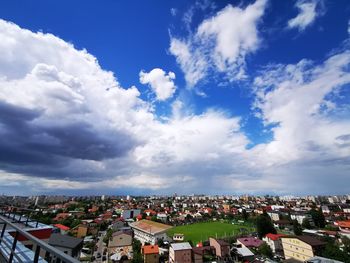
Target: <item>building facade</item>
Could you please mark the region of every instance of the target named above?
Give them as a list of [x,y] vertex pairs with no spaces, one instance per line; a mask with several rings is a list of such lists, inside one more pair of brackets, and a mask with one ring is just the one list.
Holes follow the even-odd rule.
[[191,245],[187,242],[182,242],[184,243],[174,243],[170,245],[169,252],[169,263],[192,263],[192,249]]

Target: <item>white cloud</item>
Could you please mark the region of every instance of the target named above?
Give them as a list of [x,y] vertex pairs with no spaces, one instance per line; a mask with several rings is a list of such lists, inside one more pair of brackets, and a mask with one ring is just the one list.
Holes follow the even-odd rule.
[[167,73],[163,70],[159,68],[155,68],[148,73],[143,71],[142,70],[139,74],[140,83],[145,84],[149,84],[149,85],[154,93],[156,94],[157,100],[163,101],[168,99],[172,97],[176,91],[176,87],[173,80],[175,79],[175,73],[174,73],[170,71]]
[[205,57],[199,50],[195,50],[191,45],[191,43],[187,43],[181,40],[172,37],[170,45],[170,52],[175,56],[178,63],[181,67],[182,71],[184,72],[186,81],[189,86],[192,87],[206,75],[208,65]]
[[[186,182],[187,187],[183,187],[183,191],[191,191],[190,186],[197,187],[198,182],[192,180],[193,172],[192,161],[200,170],[208,160],[219,160],[222,155],[243,151],[247,140],[239,130],[239,119],[227,116],[221,112],[212,110],[200,115],[177,114],[165,121],[159,121],[150,104],[140,99],[140,94],[136,87],[125,89],[120,86],[111,72],[101,69],[95,58],[84,50],[76,50],[73,46],[50,34],[34,33],[0,19],[0,34],[3,40],[1,50],[12,56],[0,56],[0,117],[1,151],[9,153],[0,156],[2,164],[6,164],[6,173],[0,174],[0,179],[11,176],[22,185],[26,185],[29,192],[38,189],[43,191],[62,188],[77,189],[111,189],[119,187],[148,190],[176,188],[178,181]],[[149,83],[155,90],[160,100],[171,96],[175,90],[173,80],[176,75],[157,69],[147,73],[141,73],[141,78],[144,83]],[[34,186],[28,182],[35,182]]]
[[209,69],[225,73],[228,79],[232,81],[241,79],[245,77],[246,56],[252,53],[258,49],[260,42],[257,26],[263,15],[266,5],[267,0],[259,0],[243,9],[239,7],[227,6],[212,17],[205,20],[199,25],[194,35],[192,35],[186,40],[180,40],[172,36],[170,46],[170,52],[175,56],[183,71],[188,85],[192,87],[207,75]]
[[299,9],[299,14],[295,17],[289,20],[288,23],[288,27],[291,28],[296,28],[300,31],[303,31],[307,27],[313,23],[318,15],[319,15],[317,9],[317,7],[320,3],[320,1],[316,0],[298,0],[295,6]]
[[176,16],[178,11],[176,8],[172,8],[171,7],[170,12],[172,16]]
[[[335,182],[344,180],[343,172],[349,164],[346,159],[350,154],[350,148],[347,141],[339,141],[339,138],[347,138],[346,134],[350,134],[350,122],[348,118],[340,118],[333,114],[337,106],[337,99],[330,100],[330,95],[335,95],[341,90],[347,90],[350,82],[350,75],[348,68],[350,61],[350,52],[347,50],[333,55],[320,65],[315,65],[311,62],[303,60],[295,65],[277,65],[263,72],[255,82],[258,87],[257,92],[257,102],[255,106],[259,109],[266,125],[273,124],[277,125],[273,128],[274,139],[269,143],[257,146],[252,150],[259,154],[263,153],[263,157],[259,159],[259,163],[263,163],[278,170],[283,176],[284,182],[300,182],[299,187],[304,183],[321,181],[333,189],[342,187]],[[323,110],[327,105],[331,105],[329,109]],[[272,172],[267,167],[266,171]],[[302,186],[303,190],[308,187]],[[318,187],[322,188],[321,183]]]
[[[140,93],[136,87],[126,89],[120,86],[112,73],[101,69],[95,58],[84,50],[76,50],[73,46],[50,34],[34,33],[7,22],[0,20],[0,45],[0,101],[0,170],[0,192],[7,192],[13,189],[23,194],[41,191],[53,192],[62,190],[98,192],[119,190],[125,192],[129,191],[167,193],[174,191],[181,193],[220,192],[258,193],[263,192],[288,193],[319,192],[345,192],[349,183],[348,173],[350,149],[350,124],[348,115],[336,116],[339,106],[336,99],[331,99],[347,89],[350,82],[350,53],[348,49],[335,53],[319,66],[305,59],[294,65],[276,65],[268,67],[255,80],[256,109],[266,125],[274,125],[272,141],[247,149],[249,140],[242,130],[240,118],[216,109],[210,109],[198,115],[188,110],[186,101],[178,97],[174,99],[172,115],[160,121],[149,103],[140,98]],[[172,74],[159,74],[173,81]],[[146,80],[152,86],[153,78]]]

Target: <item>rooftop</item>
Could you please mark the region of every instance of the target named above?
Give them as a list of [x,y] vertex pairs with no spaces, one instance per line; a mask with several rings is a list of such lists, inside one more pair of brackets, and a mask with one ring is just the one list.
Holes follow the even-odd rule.
[[238,241],[242,244],[247,247],[260,247],[263,243],[263,241],[257,238],[253,237],[244,237],[242,238],[238,238],[237,241]]
[[242,256],[245,257],[254,256],[254,255],[248,248],[243,246],[244,247],[237,248],[237,252]]
[[286,235],[280,234],[275,234],[269,233],[265,236],[268,238],[274,241],[275,241],[284,236]]
[[316,257],[311,258],[306,261],[308,263],[343,263],[343,262],[332,259],[321,257],[316,256]]
[[67,235],[57,234],[51,234],[51,236],[48,243],[52,246],[56,246],[70,248],[74,249],[83,243],[83,239],[72,237]]
[[326,244],[325,242],[318,240],[320,239],[318,239],[310,236],[304,235],[300,235],[302,236],[285,236],[280,238],[293,238],[298,239],[312,246],[322,246]]
[[171,244],[171,248],[172,247],[174,251],[181,250],[185,250],[192,249],[192,248],[189,242],[183,242],[181,243],[175,243]]
[[158,245],[147,245],[143,246],[143,254],[159,254],[159,249]]
[[141,231],[146,232],[151,234],[155,234],[164,232],[169,229],[173,227],[172,226],[148,220],[141,220],[136,222],[130,223],[130,225],[131,227]]

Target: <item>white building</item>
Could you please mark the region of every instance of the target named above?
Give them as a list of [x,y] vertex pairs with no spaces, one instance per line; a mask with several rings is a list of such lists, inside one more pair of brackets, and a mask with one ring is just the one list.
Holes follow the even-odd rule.
[[166,233],[172,226],[160,223],[147,220],[139,220],[141,221],[134,222],[129,224],[132,229],[133,229],[134,233],[134,238],[138,240],[143,244],[148,243],[155,245],[159,239],[166,240],[168,238]]
[[280,220],[280,214],[277,212],[276,212],[270,211],[272,212],[267,212],[267,213],[270,217],[272,221],[276,221]]
[[302,213],[292,213],[290,216],[292,220],[297,220],[299,224],[302,224],[304,219],[306,219],[310,221],[310,223],[313,223],[312,218],[310,214]]
[[263,237],[263,241],[265,241],[271,249],[275,255],[277,253],[281,253],[283,252],[282,241],[280,238],[285,235],[279,234],[274,234],[270,233]]

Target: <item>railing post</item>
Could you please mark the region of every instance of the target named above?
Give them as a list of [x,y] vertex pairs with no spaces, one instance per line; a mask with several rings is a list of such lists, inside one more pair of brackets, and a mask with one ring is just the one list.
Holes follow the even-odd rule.
[[27,215],[25,225],[28,226],[29,215],[28,217]]
[[13,258],[15,251],[17,243],[19,233],[20,232],[16,231],[14,239],[12,246],[12,249],[10,254],[9,261],[7,262],[12,263]]
[[5,231],[7,225],[6,222],[4,222],[2,232],[1,230],[0,244],[1,244],[2,239],[4,235]]
[[39,245],[37,244],[34,257],[33,261],[34,263],[38,263],[39,258],[40,250],[41,249]]

